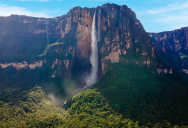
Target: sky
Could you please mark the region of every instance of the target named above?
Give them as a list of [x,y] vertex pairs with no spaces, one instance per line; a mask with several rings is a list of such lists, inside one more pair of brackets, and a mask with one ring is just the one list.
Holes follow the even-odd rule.
[[141,22],[147,32],[156,32],[170,31],[184,27],[188,26],[188,1],[186,0],[0,0],[0,16],[9,16],[12,14],[24,15],[38,17],[47,17],[47,18],[51,17],[51,18],[59,16],[66,14],[69,10],[70,9],[77,6],[86,7],[94,7],[101,6],[106,3],[112,3],[120,5],[126,5],[130,8],[136,13],[137,17]]

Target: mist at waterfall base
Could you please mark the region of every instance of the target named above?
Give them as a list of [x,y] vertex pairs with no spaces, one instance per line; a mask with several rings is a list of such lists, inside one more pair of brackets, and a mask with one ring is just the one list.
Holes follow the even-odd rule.
[[96,11],[95,11],[92,24],[91,40],[91,49],[90,62],[92,66],[91,71],[91,72],[87,78],[86,76],[86,85],[88,86],[92,85],[97,82],[97,78],[98,64],[98,50],[97,43],[100,39],[100,11],[99,9],[98,18],[98,31],[96,34],[96,22],[95,24],[96,16]]
[[61,81],[60,81],[57,83],[53,81],[51,82],[46,82],[38,84],[38,86],[42,87],[42,88],[46,93],[48,96],[48,97],[51,101],[56,107],[61,107],[64,103],[65,105],[67,101],[72,99],[72,97],[80,91],[80,89],[75,80],[71,79],[65,79]]
[[[59,92],[55,91],[54,92],[50,90],[54,90],[51,88],[56,86],[52,83],[45,83],[45,87],[48,91],[49,90],[48,96],[49,98],[55,106],[59,107],[63,105],[64,106],[66,107],[67,102],[71,101],[72,97],[76,94],[83,90],[88,89],[86,88],[96,83],[97,82],[98,60],[98,49],[97,42],[100,41],[100,25],[101,19],[100,17],[101,13],[100,9],[96,18],[96,12],[94,13],[92,25],[91,38],[91,49],[90,62],[92,66],[90,72],[91,73],[84,72],[81,77],[82,77],[82,81],[83,79],[86,83],[86,85],[84,88],[80,88],[74,80],[70,79],[66,79],[62,82],[62,86],[65,88],[63,90],[65,91],[66,95],[67,96],[60,97],[56,95],[59,93]],[[98,21],[98,24],[96,24],[96,21]],[[63,92],[61,92],[61,93],[65,93]]]

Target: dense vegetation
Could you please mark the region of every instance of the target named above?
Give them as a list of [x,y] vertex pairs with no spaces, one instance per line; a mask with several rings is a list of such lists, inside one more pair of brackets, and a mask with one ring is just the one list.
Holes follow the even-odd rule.
[[129,118],[134,121],[139,121],[139,125],[150,125],[152,126],[157,123],[165,124],[165,122],[169,122],[174,125],[178,124],[179,125],[187,125],[188,105],[187,93],[188,89],[186,85],[180,81],[178,83],[158,74],[151,72],[146,69],[131,65],[126,65],[116,64],[112,66],[113,70],[111,70],[105,74],[105,76],[95,85],[91,88],[98,88],[98,90],[106,99],[109,103],[112,108],[117,112],[124,115],[122,117]]
[[138,67],[131,64],[124,65],[120,64],[113,64],[110,71],[107,72],[101,80],[89,89],[83,91],[77,94],[72,98],[70,106],[68,109],[56,108],[49,99],[44,91],[39,87],[18,87],[12,88],[1,86],[2,90],[0,90],[0,127],[4,128],[13,127],[47,127],[72,128],[79,127],[83,128],[92,127],[127,127],[129,128],[138,127],[171,128],[179,128],[180,125],[182,128],[186,127],[187,123],[188,108],[187,93],[188,90],[185,84],[179,78],[179,82],[171,80],[167,77],[162,76],[152,72],[147,69]]
[[72,104],[71,108],[68,109],[69,114],[68,120],[60,127],[66,127],[77,128],[75,127],[82,128],[88,128],[99,127],[103,128],[118,127],[123,127],[121,128],[128,127],[138,127],[138,123],[137,122],[135,123],[129,119],[123,119],[121,115],[119,115],[111,109],[110,105],[108,104],[106,100],[100,93],[101,92],[97,92],[96,89],[89,89],[87,90],[74,96],[72,100]]
[[66,127],[64,128],[71,127],[85,127],[83,128],[99,126],[100,127],[127,127],[125,126],[134,127],[138,127],[137,122],[135,123],[129,119],[123,119],[121,115],[119,115],[111,109],[109,105],[101,94],[94,89],[89,89],[78,94],[73,97],[72,107],[66,111],[60,108],[56,108],[48,98],[46,94],[42,91],[40,87],[34,87],[34,88],[21,90],[23,89],[19,88],[14,89],[8,88],[1,91],[1,96],[7,99],[11,99],[9,101],[7,100],[4,102],[0,100],[0,127],[5,128],[14,127],[18,128],[35,127]]
[[[90,88],[77,94],[72,98],[73,95],[80,90],[78,80],[83,72],[89,71],[91,66],[88,60],[84,58],[80,59],[80,54],[86,50],[77,46],[77,39],[84,41],[88,40],[86,35],[79,34],[78,23],[83,21],[82,18],[85,14],[74,15],[75,8],[70,13],[72,19],[67,21],[65,16],[57,17],[55,25],[59,24],[57,28],[52,31],[52,34],[59,29],[65,32],[70,28],[69,34],[64,35],[64,38],[59,38],[55,36],[48,37],[45,33],[39,35],[37,34],[32,35],[25,33],[21,36],[15,35],[13,31],[9,31],[10,36],[0,36],[0,62],[4,64],[7,63],[19,63],[26,61],[29,65],[37,61],[41,60],[43,63],[42,67],[33,69],[24,69],[16,70],[12,65],[4,69],[0,68],[0,128],[9,128],[13,127],[20,128],[44,128],[48,127],[71,128],[117,128],[176,128],[180,128],[188,127],[188,94],[187,95],[188,87],[182,80],[182,78],[188,79],[183,73],[181,77],[175,74],[168,76],[162,76],[157,73],[156,68],[156,61],[163,65],[168,71],[172,67],[178,71],[182,68],[182,61],[187,61],[187,53],[181,53],[171,54],[169,58],[164,55],[154,57],[153,52],[153,45],[151,39],[137,20],[134,13],[127,8],[124,10],[118,6],[108,4],[103,6],[103,12],[102,17],[107,16],[107,18],[103,25],[106,31],[101,31],[101,40],[98,44],[99,49],[103,51],[98,60],[101,60],[105,57],[108,71],[101,80]],[[107,58],[114,50],[122,53],[118,64],[111,64]],[[19,20],[14,20],[18,23],[13,23],[17,29]],[[87,23],[80,26],[82,27],[88,27]],[[94,9],[89,9],[89,10],[93,15]],[[62,104],[67,101],[66,105]],[[20,29],[17,33],[21,33]],[[36,23],[40,26],[43,25]],[[78,22],[74,22],[78,19]]]
[[40,87],[35,87],[27,90],[23,90],[18,88],[14,89],[8,88],[0,91],[2,92],[1,96],[7,99],[10,99],[10,101],[0,101],[0,127],[2,128],[17,127],[15,128],[38,127],[54,127],[62,124],[65,119],[67,114],[66,113],[63,109],[57,108],[53,105],[53,104],[48,98],[46,94],[42,91]]

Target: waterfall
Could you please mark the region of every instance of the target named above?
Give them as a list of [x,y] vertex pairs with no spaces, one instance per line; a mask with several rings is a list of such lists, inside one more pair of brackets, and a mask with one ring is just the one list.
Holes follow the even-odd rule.
[[[95,19],[96,11],[95,11],[93,19],[92,27],[91,38],[91,50],[90,61],[92,66],[91,73],[87,80],[86,79],[87,86],[89,86],[93,84],[97,81],[97,77],[98,65],[98,50],[97,43],[99,39],[100,35],[99,37],[100,32],[99,34],[100,30],[100,25],[98,24],[98,34],[97,36],[96,33],[96,28]],[[98,19],[98,22],[99,22],[100,19]],[[98,39],[97,37],[98,36]]]

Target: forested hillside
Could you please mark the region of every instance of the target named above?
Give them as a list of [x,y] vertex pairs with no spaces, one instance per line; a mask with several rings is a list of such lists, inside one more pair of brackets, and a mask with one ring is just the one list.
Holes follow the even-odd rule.
[[[8,17],[0,17],[0,99],[0,128],[44,128],[48,127],[53,128],[137,128],[188,128],[188,84],[186,83],[187,75],[185,74],[187,65],[181,66],[187,62],[187,52],[185,52],[188,46],[184,42],[182,46],[186,46],[182,52],[176,52],[171,54],[174,49],[170,49],[163,41],[158,41],[166,47],[161,46],[155,51],[156,42],[153,43],[154,35],[150,35],[151,39],[138,19],[134,11],[124,5],[121,6],[108,3],[94,8],[88,8],[74,7],[65,15],[53,18],[38,18],[23,16],[12,15]],[[87,85],[88,76],[93,73],[92,69],[95,69],[93,85]],[[180,46],[173,45],[177,51]],[[163,55],[174,55],[169,57],[169,56],[163,58]],[[90,55],[96,54],[92,60]],[[163,40],[166,35],[161,34]],[[96,47],[93,51],[93,42]],[[185,72],[178,72],[183,69]],[[170,53],[166,54],[169,49]],[[173,61],[167,61],[172,59]]]
[[84,128],[91,127],[142,127],[165,127],[169,128],[174,127],[178,128],[180,126],[183,128],[187,125],[188,103],[187,99],[188,94],[186,93],[188,89],[185,83],[178,83],[166,77],[161,76],[154,72],[149,71],[148,69],[131,64],[126,65],[118,64],[113,64],[110,71],[106,73],[103,78],[89,89],[83,91],[75,95],[72,100],[67,102],[67,106],[64,106],[65,109],[55,107],[44,92],[38,87],[25,89],[19,88],[4,88],[0,93],[1,97],[0,110],[1,127],[48,127],[80,127]]

